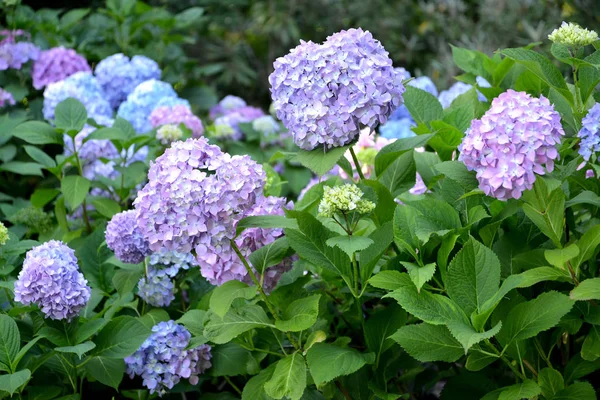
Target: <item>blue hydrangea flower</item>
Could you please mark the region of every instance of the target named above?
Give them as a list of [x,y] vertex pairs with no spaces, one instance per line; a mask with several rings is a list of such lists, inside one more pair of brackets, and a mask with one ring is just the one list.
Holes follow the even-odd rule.
[[44,91],[44,99],[43,110],[44,118],[49,121],[54,121],[54,110],[59,103],[70,97],[77,99],[85,106],[89,118],[99,119],[112,117],[112,109],[106,98],[106,95],[96,80],[91,73],[79,71],[61,81],[50,83]]
[[91,290],[78,268],[77,259],[73,250],[60,241],[51,240],[28,251],[22,269],[14,286],[15,300],[26,305],[33,303],[37,304],[46,317],[57,320],[69,320],[78,315],[81,309],[85,307],[90,297]]
[[[438,99],[442,105],[443,108],[448,108],[455,99],[461,95],[469,91],[473,86],[463,82],[458,81],[454,84],[447,90],[440,92]],[[477,85],[480,87],[491,87],[490,83],[482,77],[478,76],[476,79]],[[478,92],[478,99],[483,102],[487,100],[485,96],[482,93]]]
[[122,103],[119,107],[117,115],[125,119],[130,122],[138,133],[144,133],[150,131],[152,127],[149,117],[154,109],[161,106],[167,106],[172,107],[179,104],[183,104],[190,108],[191,107],[188,101],[183,99],[178,98],[176,92],[170,84],[158,80],[152,79],[141,83],[127,96],[127,100]]
[[160,322],[152,328],[152,334],[133,355],[125,358],[128,374],[132,378],[136,375],[142,377],[144,386],[149,389],[151,394],[158,393],[160,397],[182,380],[187,378],[192,385],[198,384],[198,376],[211,367],[211,347],[207,345],[201,345],[191,349],[187,349],[190,343],[191,335],[187,329],[171,320],[166,322]]
[[410,129],[416,125],[412,118],[402,118],[404,119],[386,121],[387,122],[379,127],[379,132],[381,136],[387,139],[401,139],[415,136],[416,134]]
[[107,246],[114,251],[116,258],[125,263],[137,264],[143,261],[145,257],[151,253],[147,242],[142,235],[137,225],[137,212],[134,210],[129,210],[120,213],[113,216],[106,228],[105,235]]
[[[423,76],[414,79],[409,82],[407,86],[412,86],[424,90],[437,97],[438,96],[438,92],[436,87],[432,80],[429,77]],[[409,119],[414,122],[414,121],[408,110],[405,105],[401,105],[393,111],[388,120],[396,120]],[[407,72],[406,73],[409,79],[411,75]]]
[[246,107],[247,105],[246,101],[239,97],[231,95],[227,95],[216,105],[211,108],[209,115],[210,119],[215,120],[219,117],[243,107]]
[[10,68],[15,69],[21,69],[24,64],[31,60],[36,60],[40,54],[40,50],[37,46],[30,42],[24,41],[17,42],[16,38],[20,36],[29,36],[27,33],[21,30],[0,30],[0,37],[4,37],[0,42],[0,71],[5,70]]
[[130,59],[124,55],[120,53],[108,57],[99,62],[95,69],[95,74],[98,80],[108,97],[110,104],[116,110],[122,102],[126,100],[128,95],[140,84],[145,81],[153,79],[160,79],[161,75],[161,71],[159,65],[153,60],[144,56],[135,56]]
[[588,112],[586,116],[582,120],[582,128],[578,133],[577,137],[581,139],[579,150],[579,154],[587,161],[589,161],[592,155],[600,150],[600,103],[596,103]]

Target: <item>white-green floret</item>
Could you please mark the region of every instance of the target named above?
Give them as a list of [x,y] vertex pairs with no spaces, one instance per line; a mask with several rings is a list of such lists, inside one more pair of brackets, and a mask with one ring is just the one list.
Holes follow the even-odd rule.
[[561,26],[553,31],[548,37],[552,42],[573,47],[582,47],[591,44],[597,40],[598,36],[597,32],[584,28],[574,23],[570,23],[562,22]]
[[319,205],[319,215],[325,217],[332,217],[338,213],[358,212],[360,214],[366,214],[370,212],[375,208],[375,204],[369,200],[363,199],[364,194],[356,185],[350,184],[346,184],[341,186],[332,187],[324,186],[324,195]]

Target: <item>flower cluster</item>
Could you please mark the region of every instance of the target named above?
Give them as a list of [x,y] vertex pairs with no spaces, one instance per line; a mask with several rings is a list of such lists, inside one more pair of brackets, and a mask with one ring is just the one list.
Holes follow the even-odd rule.
[[40,208],[29,206],[18,210],[14,215],[9,218],[12,223],[22,225],[35,232],[41,233],[45,233],[51,230],[53,226],[53,224],[51,216]]
[[171,124],[167,124],[161,126],[156,133],[156,138],[161,144],[166,145],[178,140],[182,139],[184,134],[182,130],[177,125]]
[[5,225],[1,222],[0,223],[0,245],[4,245],[7,241],[9,238],[8,230]]
[[137,225],[137,214],[136,210],[130,210],[119,213],[113,216],[106,228],[105,234],[107,246],[114,251],[116,258],[125,263],[137,264],[143,261],[145,257],[151,253],[147,242],[142,235]]
[[174,125],[184,124],[192,133],[192,137],[197,138],[203,136],[204,128],[202,122],[198,117],[193,114],[190,108],[182,104],[181,104],[170,107],[166,106],[158,107],[151,112],[149,119],[152,127],[154,128],[169,124]]
[[35,60],[39,57],[40,49],[31,42],[23,41],[16,42],[16,38],[20,36],[28,36],[23,30],[8,31],[10,30],[1,30],[0,36],[4,38],[0,41],[0,71],[5,70],[10,68],[15,69],[21,69],[22,66],[30,60]]
[[164,250],[152,254],[149,258],[147,270],[145,276],[141,278],[138,284],[138,295],[147,303],[156,307],[162,307],[167,306],[172,302],[175,297],[174,285],[173,280],[181,269],[187,270],[192,266],[197,266],[197,262],[191,252],[187,254]]
[[214,121],[215,131],[219,133],[214,136],[221,139],[226,138],[236,140],[242,139],[243,134],[238,125],[241,123],[247,123],[252,122],[256,119],[264,116],[264,112],[258,108],[250,106],[244,106],[230,111],[219,117]]
[[141,83],[127,96],[127,100],[120,104],[117,115],[125,119],[130,122],[138,133],[144,133],[153,129],[149,119],[150,114],[158,107],[163,106],[173,106],[182,104],[190,108],[188,100],[180,99],[171,85],[162,81],[152,79]]
[[600,105],[598,102],[589,110],[587,114],[582,120],[582,128],[578,133],[577,137],[581,139],[579,150],[579,154],[588,162],[593,154],[600,150]]
[[580,47],[588,45],[598,40],[598,36],[597,32],[586,29],[574,23],[567,23],[563,21],[560,28],[554,29],[552,33],[547,38],[553,42],[574,47]]
[[369,213],[375,208],[375,204],[369,200],[363,199],[364,194],[355,184],[343,184],[345,185],[332,187],[324,186],[324,195],[319,205],[318,210],[320,216],[327,217],[332,217],[338,213],[358,212],[360,214],[365,214]]
[[247,106],[247,103],[242,98],[235,96],[231,95],[227,95],[216,105],[211,108],[209,114],[211,120],[215,120],[219,117],[240,108]]
[[[473,86],[463,82],[458,81],[454,84],[447,90],[443,91],[439,94],[438,98],[443,108],[448,108],[456,98],[472,89]],[[476,80],[478,86],[486,88],[491,86],[489,82],[483,78],[478,76]],[[486,97],[482,93],[478,92],[478,97],[479,101],[486,101]]]
[[99,83],[105,92],[113,109],[117,109],[122,102],[126,100],[128,95],[140,84],[145,81],[153,79],[160,79],[161,75],[161,71],[159,65],[153,60],[144,56],[135,56],[130,59],[124,55],[119,53],[110,56],[99,62],[95,69],[95,74]]
[[80,71],[73,74],[63,80],[49,84],[44,91],[44,99],[43,110],[44,118],[49,121],[53,121],[55,108],[61,102],[70,97],[74,98],[81,102],[85,107],[90,118],[99,119],[112,117],[112,109],[106,98],[106,96],[96,79],[91,73]]
[[404,88],[401,74],[392,67],[392,62],[381,43],[373,38],[370,32],[359,29],[351,29],[332,35],[321,45],[310,42],[302,42],[287,55],[276,60],[274,64],[274,71],[269,78],[274,106],[278,117],[290,131],[296,144],[303,149],[311,150],[320,146],[328,148],[346,145],[356,137],[361,127],[375,128],[379,124],[385,123],[391,112],[401,104]]
[[41,89],[52,83],[60,81],[75,73],[80,71],[87,72],[91,72],[91,69],[84,57],[78,54],[72,49],[67,49],[63,47],[58,47],[47,50],[41,52],[38,59],[33,64],[32,76],[34,89]]
[[256,131],[267,137],[274,135],[278,133],[280,129],[280,127],[276,120],[270,115],[266,115],[255,119],[252,123],[252,128]]
[[187,329],[171,320],[166,322],[160,322],[152,328],[152,334],[133,355],[125,358],[128,373],[131,378],[137,375],[142,377],[144,385],[149,389],[151,394],[156,392],[161,396],[174,387],[182,379],[188,379],[192,385],[198,384],[198,376],[211,367],[211,349],[209,345],[201,345],[192,349],[188,349],[191,339],[191,335]]
[[0,108],[4,107],[7,105],[15,105],[16,103],[14,98],[12,94],[2,88],[0,88]]
[[67,319],[69,320],[78,315],[81,309],[85,307],[91,295],[91,290],[83,276],[79,271],[74,251],[60,241],[51,240],[28,251],[20,273],[14,287],[15,300],[26,305],[36,303],[48,318],[59,320]]
[[544,175],[546,169],[551,172],[558,154],[556,146],[560,141],[564,132],[560,122],[560,115],[545,97],[535,98],[526,93],[509,90],[492,101],[491,107],[480,120],[474,120],[459,148],[460,153],[459,160],[465,163],[468,169],[476,171],[480,189],[488,195],[503,200],[520,197],[524,190],[531,189],[536,178],[535,174]]

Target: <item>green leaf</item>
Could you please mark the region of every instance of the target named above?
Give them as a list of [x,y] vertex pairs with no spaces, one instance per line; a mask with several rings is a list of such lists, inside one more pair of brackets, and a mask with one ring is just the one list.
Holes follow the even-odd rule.
[[391,338],[400,344],[409,355],[422,362],[440,361],[453,362],[462,357],[464,353],[462,345],[451,335],[447,327],[442,325],[432,325],[425,323],[420,324],[404,326],[397,331]]
[[317,343],[308,351],[306,356],[309,369],[316,385],[331,381],[337,377],[354,373],[367,364],[373,363],[375,359],[375,353],[361,353],[354,349],[346,347],[342,348],[331,344],[321,343]]
[[115,201],[111,199],[105,198],[96,198],[91,201],[92,204],[98,212],[103,216],[109,219],[115,215],[121,212],[121,208],[119,204]]
[[424,284],[433,278],[434,272],[435,274],[436,264],[434,263],[427,264],[422,267],[416,264],[408,262],[403,262],[399,262],[406,268],[412,281],[415,285],[417,289],[417,292],[419,292]]
[[394,241],[398,247],[411,254],[415,258],[417,258],[416,250],[419,248],[419,241],[415,232],[416,219],[419,214],[417,210],[411,207],[397,207],[394,216]]
[[90,181],[83,177],[78,175],[71,175],[65,177],[61,182],[61,190],[66,201],[69,205],[72,211],[73,210],[80,206],[84,200],[90,188]]
[[401,155],[413,149],[425,146],[430,139],[435,135],[432,134],[425,134],[407,138],[402,138],[396,140],[382,148],[377,154],[375,158],[375,169],[377,176],[381,175],[389,165]]
[[347,149],[349,149],[351,145],[340,147],[334,147],[326,152],[323,148],[319,148],[309,151],[301,149],[298,152],[295,158],[299,163],[308,168],[316,174],[322,176],[331,170],[336,164],[339,159],[343,156]]
[[499,340],[507,345],[513,342],[530,338],[557,325],[561,318],[570,311],[574,303],[567,296],[557,292],[552,291],[543,293],[535,299],[519,304],[512,309],[504,322],[504,328],[497,336]]
[[303,358],[300,353],[296,352],[278,361],[272,376],[265,384],[264,387],[266,394],[276,399],[281,399],[286,397],[292,400],[299,400],[302,396],[306,387],[307,382],[306,371],[306,366]]
[[564,216],[565,196],[563,191],[560,187],[549,192],[546,184],[543,179],[537,179],[532,190],[524,192],[523,196],[524,203],[523,210],[529,219],[541,230],[543,234],[550,238],[556,247],[562,247],[561,240],[564,229]]
[[407,203],[408,206],[416,209],[419,213],[415,219],[415,233],[419,240],[424,243],[428,242],[431,235],[435,234],[439,236],[443,236],[450,232],[461,228],[461,223],[460,218],[456,210],[449,204],[443,201],[431,198],[427,198],[422,200]]
[[571,300],[579,301],[594,300],[600,300],[600,278],[591,278],[583,281],[576,287],[570,292],[570,296]]
[[121,269],[115,272],[112,279],[112,282],[118,293],[123,296],[129,293],[132,293],[134,289],[145,271],[141,268],[138,269],[133,269],[129,270]]
[[362,236],[349,236],[343,235],[341,236],[337,236],[327,239],[326,244],[330,247],[339,247],[343,251],[350,257],[356,252],[367,249],[371,245],[374,243],[372,239]]
[[248,258],[255,270],[261,274],[268,268],[282,262],[290,253],[289,244],[286,237],[282,237],[262,247],[250,254]]
[[192,309],[186,312],[177,322],[184,325],[194,336],[203,336],[204,332],[204,322],[207,312],[203,310]]
[[577,382],[556,393],[552,399],[553,400],[597,400],[595,389],[590,383],[586,382]]
[[55,109],[55,120],[54,122],[57,128],[63,130],[71,136],[81,131],[87,122],[87,112],[82,103],[73,98],[68,98],[58,104]]
[[500,357],[487,353],[482,353],[477,350],[477,346],[474,347],[475,351],[471,351],[467,358],[465,366],[469,371],[479,371],[486,367],[498,359]]
[[407,86],[403,96],[404,103],[414,120],[419,124],[424,123],[426,124],[433,120],[440,120],[443,116],[443,110],[442,106],[436,97],[424,90],[411,86]]
[[[165,310],[161,309],[152,309],[147,312],[140,318],[140,322],[150,329],[159,323],[168,321],[171,319],[169,315]],[[187,313],[176,322],[181,323],[184,323],[180,321],[182,320]],[[186,324],[186,328],[194,335],[196,334],[190,329],[189,329]],[[192,311],[200,311],[204,314],[204,311],[198,310],[189,310]]]
[[475,311],[481,311],[484,303],[494,296],[500,284],[500,277],[501,267],[499,259],[493,251],[472,238],[468,241],[449,264],[447,280],[447,288],[449,296],[469,315]]
[[140,320],[129,316],[120,316],[112,320],[103,328],[95,339],[96,347],[94,354],[96,356],[102,356],[102,358],[124,358],[134,353],[149,336],[152,333],[150,329],[140,322]]
[[491,330],[482,333],[475,331],[470,324],[465,324],[464,322],[450,321],[447,326],[451,333],[462,345],[464,349],[465,355],[471,347],[483,340],[489,339],[497,334],[501,329],[503,323],[499,321]]
[[[464,134],[463,132],[447,122],[436,120],[431,122],[431,127],[437,135],[429,141],[429,145],[436,151],[441,159],[447,161],[451,159],[452,155],[463,140]],[[475,89],[471,89],[475,96],[476,94]]]
[[175,27],[178,29],[183,29],[190,28],[200,20],[204,13],[204,9],[200,7],[191,7],[175,15]]
[[574,244],[572,244],[564,248],[548,250],[544,250],[544,255],[547,261],[556,268],[565,269],[565,264],[570,260],[576,257],[580,253],[578,246]]
[[275,328],[275,325],[271,322],[262,308],[256,305],[248,305],[236,310],[231,310],[222,318],[214,313],[210,315],[204,330],[204,336],[215,344],[225,344],[246,331],[256,328],[264,328],[266,327]]
[[374,287],[387,290],[394,290],[402,288],[415,286],[414,285],[407,273],[401,273],[398,271],[386,270],[378,273],[369,279],[369,284]]
[[384,309],[375,313],[369,317],[365,323],[365,339],[368,349],[376,354],[376,363],[378,363],[382,353],[389,349],[394,343],[390,336],[406,323],[407,319],[407,313],[397,305],[391,304]]
[[373,244],[359,253],[358,258],[360,265],[360,273],[361,281],[366,282],[370,279],[373,271],[378,262],[389,247],[393,240],[393,235],[392,222],[388,221],[370,234],[369,239],[373,241]]
[[80,360],[83,355],[96,347],[94,343],[90,341],[87,341],[74,346],[56,347],[54,350],[58,352],[65,353],[73,353],[78,355]]
[[414,151],[410,150],[397,157],[378,177],[378,181],[389,190],[391,194],[395,197],[409,190],[414,186],[416,179],[416,164],[414,158]]
[[540,387],[532,380],[527,379],[522,383],[513,385],[503,388],[499,395],[498,400],[520,400],[524,398],[529,399],[538,396],[541,392]]
[[63,144],[63,139],[62,135],[58,134],[54,128],[46,122],[38,121],[28,121],[20,124],[11,131],[12,135],[28,143],[37,145],[50,144]]
[[242,391],[242,400],[272,400],[273,398],[265,393],[264,385],[271,379],[275,370],[276,364],[270,364],[267,368],[263,369],[260,373],[248,380]]
[[275,322],[275,326],[282,331],[286,331],[299,332],[310,328],[316,323],[319,311],[319,305],[320,295],[314,295],[296,300],[289,304],[289,305],[283,313],[281,319]]
[[4,314],[0,314],[0,369],[3,369],[7,371],[12,371],[12,367],[20,348],[20,333],[16,322],[9,316]]
[[481,52],[458,47],[451,45],[453,59],[456,65],[464,71],[477,76],[481,76],[488,80],[491,79],[491,71],[495,69],[495,64],[488,56]]
[[257,367],[257,363],[250,351],[233,342],[222,345],[213,346],[211,350],[212,357],[211,360],[212,366],[208,372],[210,375],[218,377],[223,376],[233,376],[247,374],[249,370],[253,369]]
[[249,228],[281,228],[298,229],[298,225],[296,220],[276,215],[265,215],[261,216],[251,216],[244,218],[237,223],[236,230],[236,235],[238,235],[246,229]]
[[564,380],[561,374],[556,370],[552,368],[545,368],[540,370],[538,376],[538,383],[540,387],[541,391],[543,395],[546,399],[551,399],[558,392],[564,388]]
[[105,325],[107,321],[102,318],[94,319],[80,325],[76,331],[75,338],[77,343],[81,343],[89,338],[96,333]]
[[115,359],[98,356],[96,357],[92,357],[90,361],[86,363],[84,367],[87,373],[101,383],[117,390],[125,372],[125,364],[123,359]]
[[27,153],[33,160],[42,165],[48,168],[52,168],[56,166],[56,162],[42,150],[36,147],[32,146],[25,145],[24,148]]
[[579,268],[582,264],[590,259],[593,255],[596,249],[600,243],[600,225],[596,225],[590,229],[582,235],[578,242],[578,246],[580,250],[579,254],[574,258],[572,265],[575,269]]
[[37,208],[41,208],[54,199],[60,192],[60,191],[56,189],[52,189],[38,188],[32,193],[30,200],[33,206]]
[[0,165],[0,171],[5,171],[13,173],[20,175],[26,175],[43,176],[42,169],[44,165],[36,163],[28,162],[12,161]]
[[210,309],[219,317],[223,318],[229,310],[234,300],[238,298],[243,298],[249,300],[256,296],[257,292],[256,287],[250,287],[245,283],[235,280],[231,280],[215,288],[212,293],[210,300]]
[[470,191],[478,187],[478,182],[475,175],[477,175],[472,171],[468,171],[466,167],[462,162],[456,161],[445,161],[434,166],[434,169],[438,172],[445,175],[447,178],[452,180],[459,184],[466,192]]
[[76,9],[71,9],[61,16],[60,23],[60,29],[63,31],[67,30],[73,26],[81,20],[90,13],[90,9],[86,8],[80,8]]
[[12,374],[0,375],[0,391],[8,392],[12,396],[19,388],[27,383],[31,377],[31,373],[29,369],[24,369]]

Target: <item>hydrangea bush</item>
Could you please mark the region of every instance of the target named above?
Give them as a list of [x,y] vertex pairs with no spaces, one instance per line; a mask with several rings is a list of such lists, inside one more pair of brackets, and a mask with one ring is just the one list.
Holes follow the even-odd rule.
[[[28,101],[3,99],[0,146],[0,398],[79,398],[334,399],[498,399],[593,400],[600,387],[600,284],[598,258],[600,244],[598,164],[600,114],[597,34],[569,23],[549,34],[551,54],[537,51],[535,46],[503,49],[493,55],[453,46],[454,61],[463,71],[451,88],[440,91],[427,76],[413,78],[404,68],[394,67],[385,49],[367,30],[352,29],[331,35],[321,44],[303,42],[276,60],[269,83],[273,98],[273,116],[231,94],[199,113],[193,100],[161,78],[161,70],[150,59],[111,54],[89,71],[52,73],[44,93],[45,121],[28,118]],[[45,64],[45,49],[37,60],[51,70],[63,57]],[[6,43],[11,45],[29,37],[21,31]],[[73,56],[67,48],[58,53]]]

